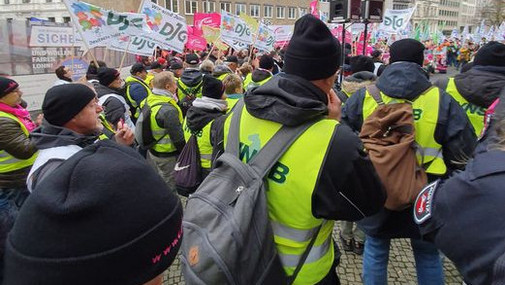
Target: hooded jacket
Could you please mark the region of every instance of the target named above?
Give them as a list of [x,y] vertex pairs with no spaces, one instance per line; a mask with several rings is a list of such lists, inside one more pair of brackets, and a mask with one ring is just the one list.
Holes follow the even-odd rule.
[[98,140],[98,134],[86,135],[79,134],[69,129],[52,125],[46,121],[44,121],[41,127],[34,130],[30,135],[31,140],[39,150],[39,154],[28,176],[27,183],[29,191],[32,191],[38,183],[58,167],[64,161],[84,147],[92,144]]
[[344,78],[341,86],[342,86],[341,94],[336,93],[344,104],[350,96],[362,88],[363,88],[376,82],[377,76],[371,72],[366,71],[363,71],[352,74],[351,76]]
[[[111,123],[112,125],[116,126],[120,119],[125,120],[125,112],[129,111],[122,102],[118,99],[113,97],[108,97],[102,105],[104,109],[105,116],[107,121]],[[95,88],[97,95],[99,99],[104,96],[109,94],[113,94],[118,95],[124,98],[124,90],[119,90],[110,88],[101,84],[95,84]]]
[[224,74],[230,74],[234,72],[227,66],[223,64],[224,65],[219,65],[215,66],[214,70],[212,74],[216,79]]
[[[464,111],[454,99],[444,91],[440,91],[440,97],[438,121],[436,126],[434,140],[441,145],[445,163],[448,169],[448,175],[455,170],[464,168],[464,164],[472,155],[477,142],[473,129]],[[430,88],[431,84],[426,74],[419,65],[409,62],[398,62],[389,66],[379,78],[376,85],[383,93],[390,97],[414,101],[420,94]],[[401,212],[382,210],[379,214],[363,220],[359,224],[367,234],[380,238],[394,238],[399,237],[420,238],[420,233],[412,218],[412,207]],[[363,104],[366,90],[362,89],[348,99],[342,110],[342,120],[351,127],[354,131],[359,132],[363,123]],[[437,178],[428,176],[429,180]]]
[[207,109],[199,108],[192,106],[188,111],[186,117],[187,122],[187,126],[192,133],[196,133],[202,129],[210,122],[216,118],[225,114],[219,110],[213,109]]
[[[338,123],[334,130],[330,144],[326,150],[311,149],[309,145],[307,151],[325,151],[326,155],[323,165],[319,168],[318,180],[312,195],[312,215],[317,218],[322,218],[332,220],[340,219],[354,221],[373,214],[382,208],[385,198],[381,183],[375,171],[371,162],[363,149],[362,143],[349,127]],[[279,74],[260,87],[256,88],[244,97],[246,109],[252,116],[290,126],[296,126],[308,121],[322,119],[328,114],[327,101],[327,95],[309,81],[297,76],[285,74]],[[217,118],[212,127],[211,136],[215,150],[215,157],[224,151],[222,142],[224,137],[223,124],[226,117]],[[343,200],[342,196],[347,196],[355,206]]]
[[[498,98],[502,89],[505,85],[505,67],[491,66],[474,66],[468,72],[457,74],[454,78],[456,86],[459,93],[469,102],[480,107],[487,108]],[[445,89],[447,85],[447,80],[443,81],[438,81],[434,84],[439,87]]]
[[202,79],[202,73],[200,70],[191,68],[186,68],[188,69],[185,69],[180,79],[186,86],[193,87],[200,83]]
[[256,82],[260,82],[272,76],[272,73],[268,72],[270,71],[259,69],[257,69],[252,72],[252,81]]

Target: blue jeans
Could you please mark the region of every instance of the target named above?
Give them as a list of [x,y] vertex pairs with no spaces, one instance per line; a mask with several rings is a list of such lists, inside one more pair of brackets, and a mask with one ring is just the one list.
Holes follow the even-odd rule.
[[[372,237],[367,235],[366,237],[363,260],[363,281],[365,285],[380,285],[387,284],[387,269],[389,257],[390,243],[390,239],[381,239]],[[419,240],[411,239],[411,244],[414,254],[416,266],[418,285],[444,285],[444,278],[441,257],[437,249],[433,244]]]
[[5,247],[7,236],[12,228],[20,208],[29,194],[27,189],[0,188],[0,284],[3,279],[3,259],[5,252]]

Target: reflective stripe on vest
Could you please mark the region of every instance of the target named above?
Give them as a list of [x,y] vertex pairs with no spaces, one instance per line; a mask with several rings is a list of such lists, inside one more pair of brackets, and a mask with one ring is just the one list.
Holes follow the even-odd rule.
[[153,107],[151,109],[150,126],[154,139],[158,141],[151,149],[159,153],[171,153],[177,150],[176,148],[166,130],[166,129],[160,127],[156,120],[156,116],[158,112],[163,106],[163,104],[169,104],[173,106],[178,112],[178,118],[180,123],[182,124],[183,120],[182,112],[177,104],[173,98],[164,95],[150,94],[147,98],[141,105],[148,103],[150,107],[156,104],[164,103]]
[[[11,155],[4,150],[0,150],[0,173],[7,173],[25,168],[33,165],[38,153],[34,153],[30,158],[26,159],[19,159]],[[29,133],[27,129],[23,123],[15,116],[9,113],[4,112],[0,111],[0,117],[8,118],[13,120],[17,122],[21,128],[24,134],[28,137]]]
[[228,108],[226,112],[227,113],[231,111],[238,101],[239,99],[243,97],[244,96],[242,96],[237,98],[233,98],[227,97],[226,99]]
[[[274,240],[286,274],[292,275],[299,260],[307,247],[317,227],[323,224],[307,260],[300,271],[294,284],[315,284],[327,275],[332,267],[334,259],[334,250],[331,236],[333,230],[334,222],[315,218],[312,214],[312,196],[318,181],[319,173],[324,161],[327,150],[338,122],[333,120],[324,119],[315,123],[291,145],[287,152],[283,155],[269,173],[266,180],[268,190],[266,193],[269,212],[269,219],[273,225]],[[281,125],[275,122],[255,118],[244,109],[242,115],[240,125],[240,157],[245,162],[249,161],[273,136],[280,129]],[[224,133],[225,146],[231,119],[231,115],[225,120]]]
[[[440,92],[438,88],[433,88],[418,97],[412,104],[415,123],[415,140],[421,148],[417,153],[418,162],[426,167],[427,166],[426,172],[430,174],[439,175],[444,175],[447,170],[445,163],[443,159],[442,146],[435,141],[435,130],[437,125],[438,119],[440,96]],[[365,97],[363,104],[363,122],[378,106],[376,102],[367,91]],[[381,92],[382,98],[385,104],[402,103],[406,100],[394,98],[387,96]]]
[[455,79],[450,77],[447,85],[446,92],[450,94],[460,105],[465,111],[474,129],[478,138],[480,136],[484,127],[484,119],[485,113],[487,109],[476,105],[469,102],[460,94],[455,83]]
[[[210,137],[211,127],[212,121],[211,121],[203,127],[200,131],[195,134],[197,141],[199,151],[200,155],[201,167],[206,169],[210,169],[212,165],[212,160],[211,162],[212,156],[213,148],[211,144]],[[191,131],[187,125],[187,116],[184,121],[183,127],[184,135],[186,142],[188,141],[191,135]]]
[[232,73],[224,73],[220,75],[216,78],[221,81],[222,81],[230,74]]

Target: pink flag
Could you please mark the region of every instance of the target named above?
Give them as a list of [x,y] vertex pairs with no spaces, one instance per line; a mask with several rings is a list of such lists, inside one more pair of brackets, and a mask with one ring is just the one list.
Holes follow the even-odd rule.
[[205,38],[199,36],[188,34],[188,39],[186,44],[186,48],[193,50],[198,50],[202,51],[206,49],[207,47],[207,42],[205,39]]
[[[340,25],[330,30],[334,37],[341,42],[342,40],[342,32],[343,28],[342,25]],[[352,40],[352,35],[350,31],[346,30],[345,37],[345,41],[347,42],[351,42]]]
[[215,28],[220,28],[221,22],[221,15],[218,13],[195,13],[194,16],[194,20],[193,24],[194,28],[194,34],[199,36],[203,36],[202,25],[204,25],[209,26]]
[[318,0],[315,0],[310,3],[310,10],[311,14],[317,18],[319,18],[319,14],[317,6],[318,4]]

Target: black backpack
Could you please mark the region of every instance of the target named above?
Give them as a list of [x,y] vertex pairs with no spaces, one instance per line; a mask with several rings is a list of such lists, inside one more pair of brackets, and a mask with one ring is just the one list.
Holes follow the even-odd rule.
[[178,157],[176,164],[174,168],[174,176],[177,192],[181,195],[187,197],[195,191],[202,182],[202,173],[199,150],[196,136],[192,134]]

